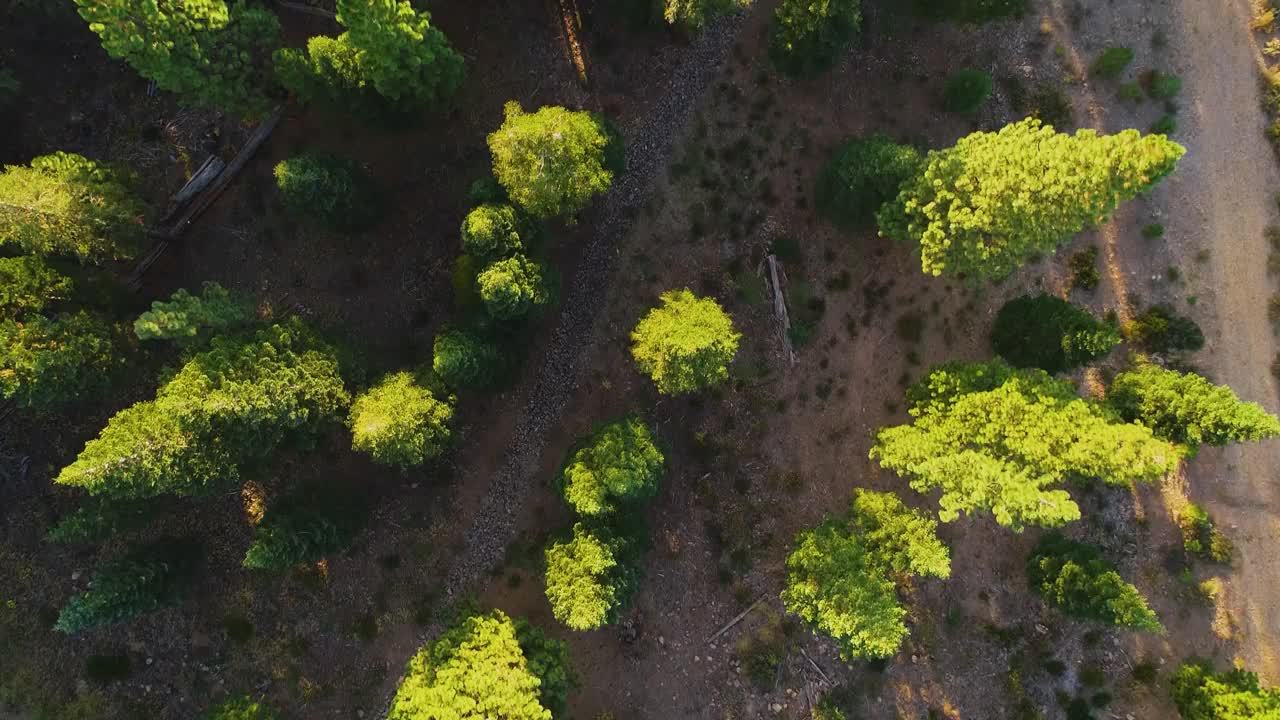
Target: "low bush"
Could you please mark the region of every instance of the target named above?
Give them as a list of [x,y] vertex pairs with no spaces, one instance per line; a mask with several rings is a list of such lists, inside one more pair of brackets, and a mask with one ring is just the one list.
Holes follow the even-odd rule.
[[837,224],[847,229],[856,228],[873,220],[875,211],[885,202],[894,198],[903,182],[918,172],[922,163],[922,156],[913,146],[896,144],[885,136],[875,135],[868,138],[857,138],[849,140],[837,147],[819,175],[815,203],[820,213]]
[[274,720],[277,716],[268,706],[245,695],[240,695],[231,698],[210,709],[202,720]]
[[1119,76],[1132,62],[1135,56],[1134,51],[1126,47],[1109,47],[1100,55],[1091,68],[1091,72],[1096,76],[1106,78],[1114,78]]
[[979,70],[966,68],[956,72],[949,77],[944,88],[944,107],[947,111],[967,115],[974,114],[990,97],[993,87],[992,77],[987,73]]
[[1071,255],[1068,262],[1071,273],[1071,287],[1084,290],[1094,290],[1100,282],[1100,276],[1097,266],[1097,246],[1090,246]]
[[1171,135],[1176,131],[1177,127],[1176,118],[1170,114],[1165,114],[1153,123],[1150,129],[1151,134],[1156,134]]
[[1069,614],[1139,631],[1164,632],[1161,623],[1144,598],[1134,586],[1123,581],[1111,566],[1103,560],[1097,548],[1070,540],[1057,533],[1049,533],[1034,548],[1027,566],[1028,579],[1032,588],[1050,604]]
[[1229,563],[1234,551],[1232,543],[1225,537],[1203,508],[1193,503],[1189,503],[1178,512],[1177,522],[1182,534],[1184,550],[1190,554],[1221,563]]
[[436,337],[433,344],[433,370],[445,384],[455,389],[488,387],[493,384],[503,370],[504,364],[500,351],[494,343],[474,333],[458,330],[447,330]]
[[1143,75],[1142,82],[1149,97],[1159,100],[1171,100],[1179,94],[1181,89],[1181,79],[1177,76],[1157,70],[1151,70]]
[[1151,307],[1123,326],[1125,338],[1148,352],[1154,353],[1189,352],[1199,350],[1204,346],[1205,338],[1197,323],[1187,317],[1180,315],[1168,305],[1161,304]]

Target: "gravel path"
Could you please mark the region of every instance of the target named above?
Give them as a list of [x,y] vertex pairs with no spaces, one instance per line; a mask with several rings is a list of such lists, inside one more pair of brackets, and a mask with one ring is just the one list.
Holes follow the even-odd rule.
[[576,388],[597,312],[607,294],[615,240],[625,235],[649,196],[656,178],[665,170],[669,156],[691,119],[705,89],[719,73],[743,23],[744,15],[735,15],[709,28],[687,49],[687,55],[670,78],[667,90],[636,126],[625,133],[627,144],[627,171],[604,197],[596,214],[595,231],[583,249],[583,263],[562,298],[560,322],[555,329],[545,360],[530,388],[503,465],[492,478],[467,535],[464,552],[453,563],[446,582],[446,591],[453,596],[475,590],[479,581],[502,560],[507,544],[514,538],[516,514],[536,477],[547,434],[554,428]]

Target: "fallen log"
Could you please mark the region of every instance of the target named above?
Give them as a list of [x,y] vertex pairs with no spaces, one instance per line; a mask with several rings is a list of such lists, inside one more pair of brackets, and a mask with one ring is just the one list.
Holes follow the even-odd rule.
[[780,337],[784,353],[790,366],[794,367],[796,363],[796,355],[791,341],[790,332],[791,326],[785,300],[785,296],[779,281],[776,257],[771,254],[766,257],[766,261],[769,267],[771,285],[773,290],[774,310],[779,326]]
[[336,14],[328,10],[298,2],[294,2],[290,0],[276,0],[276,4],[283,8],[330,19],[336,19]]
[[171,199],[170,208],[165,219],[159,224],[163,224],[179,212],[199,193],[205,189],[222,171],[227,166],[217,155],[210,155],[196,171],[183,187]]

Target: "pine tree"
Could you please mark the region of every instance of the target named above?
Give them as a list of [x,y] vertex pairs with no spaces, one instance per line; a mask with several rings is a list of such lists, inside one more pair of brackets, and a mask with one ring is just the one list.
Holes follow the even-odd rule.
[[141,314],[134,324],[135,335],[141,340],[175,340],[181,343],[190,343],[198,338],[221,333],[249,323],[255,319],[256,313],[253,303],[247,297],[229,292],[218,283],[206,282],[200,295],[191,295],[186,289],[180,289],[167,301],[154,301],[150,310]]
[[54,482],[85,489],[91,494],[125,498],[143,498],[165,493],[200,495],[237,481],[242,463],[267,457],[285,440],[313,434],[326,422],[334,419],[349,400],[338,372],[338,362],[334,352],[298,319],[266,328],[247,338],[214,338],[210,349],[193,357],[157,392],[155,400],[138,403],[114,415],[97,439],[91,440],[73,463],[60,472]]
[[1280,420],[1268,413],[1257,403],[1243,401],[1228,387],[1215,385],[1195,373],[1183,373],[1144,363],[1137,369],[1117,375],[1108,391],[1108,401],[1126,420],[1138,422],[1150,428],[1158,436],[1195,448],[1202,444],[1222,446],[1232,442],[1249,442],[1280,436]]
[[122,59],[161,88],[176,93],[185,102],[222,109],[247,117],[262,115],[269,106],[270,74],[268,64],[271,49],[278,43],[279,23],[271,11],[236,0],[229,5],[223,0],[180,1],[176,0],[76,0],[81,15],[102,41],[103,47],[112,58]]
[[896,199],[885,204],[878,216],[880,235],[918,243],[924,272],[937,276],[943,273],[998,278],[1008,275],[1035,252],[1051,252],[1078,232],[1102,224],[1120,203],[1142,193],[1171,172],[1186,149],[1161,135],[1141,136],[1135,129],[1108,136],[1087,128],[1069,136],[1030,118],[995,132],[978,132],[961,139],[954,147],[928,153],[922,172],[904,184]]
[[283,571],[297,565],[315,562],[341,549],[345,540],[342,527],[323,513],[303,507],[288,507],[278,510],[268,511],[255,530],[253,540],[241,564],[246,568],[260,570]]
[[298,215],[341,230],[352,231],[366,227],[376,221],[378,204],[371,181],[354,161],[332,155],[313,153],[304,153],[280,162],[275,167],[273,173],[285,205]]
[[741,335],[734,328],[731,318],[714,299],[696,297],[687,289],[665,292],[661,297],[661,307],[650,310],[631,333],[632,355],[640,371],[652,377],[660,393],[669,395],[689,393],[720,384],[728,379],[728,366],[735,357]]
[[1256,674],[1247,670],[1236,668],[1217,674],[1209,661],[1193,658],[1181,665],[1173,677],[1170,688],[1172,697],[1182,720],[1280,720],[1280,689],[1261,686]]
[[948,578],[950,573],[950,552],[936,535],[937,522],[908,507],[893,493],[857,489],[850,513],[850,522],[855,534],[865,543],[875,566],[898,575]]
[[1111,324],[1099,322],[1086,310],[1051,295],[1041,294],[1034,296],[1022,296],[1006,302],[999,311],[992,332],[992,345],[995,352],[1015,367],[1038,368],[1052,374],[1075,368],[1105,356],[1123,340],[1117,327]]
[[106,565],[95,574],[90,589],[72,599],[62,610],[53,628],[69,635],[99,626],[118,622],[180,602],[189,588],[190,575],[198,556],[198,548],[186,541],[162,540]]
[[122,532],[139,527],[155,516],[156,508],[155,500],[126,500],[100,497],[90,499],[75,511],[61,518],[45,537],[50,542],[62,544],[93,543],[104,541]]
[[39,313],[51,305],[70,299],[74,288],[73,280],[49,265],[44,259],[33,256],[0,258],[0,318],[18,319],[31,313]]
[[989,510],[1000,524],[1019,531],[1027,524],[1055,527],[1080,518],[1079,508],[1067,492],[1055,486],[1076,478],[1097,478],[1114,486],[1155,479],[1175,468],[1183,454],[1177,446],[1154,437],[1148,428],[1123,422],[1098,403],[1076,397],[1072,386],[1037,370],[1016,370],[999,361],[987,363],[951,364],[937,367],[908,392],[913,423],[879,430],[870,455],[883,467],[903,475],[918,493],[941,489],[939,517],[949,523],[963,514]]
[[668,23],[696,31],[702,29],[706,23],[739,7],[744,7],[750,4],[751,0],[663,0],[663,16]]
[[567,541],[554,543],[546,549],[546,594],[555,617],[571,629],[582,631],[596,629],[614,621],[636,587],[638,571],[627,540],[601,530],[591,530],[581,523],[574,525],[572,538]]
[[495,381],[503,366],[503,359],[496,345],[476,334],[457,330],[448,330],[435,337],[433,345],[433,370],[445,384],[454,389],[487,387]]
[[0,319],[0,398],[13,400],[22,407],[46,406],[76,400],[99,393],[122,365],[117,329],[84,310],[48,318],[41,315],[30,315],[20,320]]
[[515,320],[525,316],[538,307],[547,304],[551,299],[545,278],[545,272],[542,266],[522,255],[515,255],[490,264],[478,274],[476,280],[480,296],[490,316],[499,321]]
[[629,417],[604,426],[594,433],[586,443],[571,454],[562,472],[557,478],[557,484],[565,500],[576,513],[585,517],[600,516],[613,513],[656,494],[658,484],[664,472],[664,456],[654,442],[652,433],[639,417]]
[[592,197],[609,189],[615,175],[609,157],[611,143],[616,142],[602,120],[587,112],[572,112],[562,107],[544,107],[533,113],[526,113],[517,102],[508,102],[505,107],[505,119],[501,127],[487,138],[493,161],[493,173],[514,203],[535,217],[571,216],[586,207]]
[[475,208],[468,213],[461,226],[462,250],[482,262],[490,262],[522,252],[524,247],[522,223],[514,207],[506,204],[486,203]]
[[784,71],[797,75],[813,74],[830,66],[861,26],[862,17],[859,0],[782,0],[775,11],[769,51],[772,58]]
[[404,467],[420,465],[444,452],[450,443],[452,435],[449,425],[454,413],[449,401],[437,399],[431,390],[419,384],[411,372],[398,372],[386,376],[377,385],[358,397],[352,405],[349,420],[353,435],[353,449],[371,454],[375,462]]
[[1038,543],[1028,561],[1027,572],[1031,587],[1049,603],[1069,614],[1135,630],[1161,633],[1164,629],[1144,598],[1133,585],[1124,582],[1112,566],[1105,561],[1096,547],[1070,540],[1057,533],[1049,533]]
[[381,94],[401,107],[420,107],[439,103],[453,93],[461,84],[465,75],[464,59],[452,48],[444,34],[430,25],[430,13],[415,10],[409,0],[337,0],[337,21],[348,29],[337,41],[357,49],[356,63],[363,78]]
[[11,244],[27,254],[72,256],[86,262],[129,258],[137,249],[145,232],[142,224],[143,206],[115,172],[80,155],[58,152],[33,159],[30,166],[6,166],[0,176],[0,247]]
[[437,640],[420,650],[410,661],[392,702],[388,720],[420,720],[424,718],[447,718],[459,720],[483,720],[490,717],[508,720],[550,720],[563,709],[564,691],[571,682],[564,645],[547,640],[538,632],[520,621],[513,621],[499,610],[485,614],[476,614],[462,619]]
[[882,204],[896,196],[902,184],[919,172],[923,159],[917,149],[911,146],[898,144],[883,135],[875,135],[868,138],[854,138],[837,147],[823,169],[818,180],[815,204],[820,212],[844,228],[857,228],[873,217]]

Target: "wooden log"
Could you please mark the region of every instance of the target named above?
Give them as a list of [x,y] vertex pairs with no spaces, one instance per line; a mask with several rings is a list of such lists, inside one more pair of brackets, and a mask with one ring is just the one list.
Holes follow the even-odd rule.
[[731,620],[714,634],[707,638],[706,642],[711,642],[726,632],[731,628],[740,622],[751,612],[758,606],[764,602],[765,597],[761,597],[745,610]]
[[800,652],[809,663],[828,685],[832,685],[830,678],[825,673],[807,653],[803,648],[800,648]]
[[785,355],[790,366],[794,367],[796,363],[796,355],[790,337],[791,326],[784,295],[779,279],[776,256],[769,254],[766,259],[770,273],[770,279],[773,290],[774,307],[775,315],[779,324],[780,337]]
[[313,15],[330,19],[336,19],[336,14],[325,9],[289,0],[276,0],[276,4],[283,8]]
[[215,155],[210,155],[181,189],[172,197],[170,204],[170,211],[166,218],[171,217],[178,212],[199,193],[205,189],[221,172],[225,167],[225,162]]

